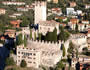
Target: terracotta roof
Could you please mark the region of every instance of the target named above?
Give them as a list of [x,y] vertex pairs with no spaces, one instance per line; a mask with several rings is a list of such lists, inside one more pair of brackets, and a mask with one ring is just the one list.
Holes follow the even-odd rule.
[[73,18],[69,20],[72,22],[73,21],[78,21],[78,19],[74,18]]
[[58,19],[64,19],[68,17],[66,17],[54,17]]
[[0,8],[0,10],[4,10],[6,9]]
[[20,24],[21,22],[21,20],[13,20],[15,21],[10,21],[10,23],[15,25],[16,24]]
[[79,25],[83,25],[85,24],[79,23],[77,24]]
[[90,29],[88,29],[88,34],[90,34]]
[[87,20],[82,20],[82,22],[85,21],[86,22],[90,22]]
[[66,24],[64,23],[58,23],[64,26],[66,26]]

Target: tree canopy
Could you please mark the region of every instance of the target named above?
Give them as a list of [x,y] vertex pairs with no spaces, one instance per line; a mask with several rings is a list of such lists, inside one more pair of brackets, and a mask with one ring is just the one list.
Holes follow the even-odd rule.
[[24,68],[25,66],[26,68],[27,64],[25,60],[22,60],[20,66]]

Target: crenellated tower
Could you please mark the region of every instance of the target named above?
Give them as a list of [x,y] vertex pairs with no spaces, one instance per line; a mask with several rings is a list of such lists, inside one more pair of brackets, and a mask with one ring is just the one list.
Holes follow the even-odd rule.
[[35,1],[35,14],[34,12],[35,16],[35,22],[34,23],[36,24],[40,22],[38,21],[46,21],[46,9],[47,9],[46,5],[46,1]]

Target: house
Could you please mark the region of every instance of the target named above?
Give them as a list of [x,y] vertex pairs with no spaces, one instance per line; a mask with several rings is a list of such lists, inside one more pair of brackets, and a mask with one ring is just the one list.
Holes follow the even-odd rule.
[[79,19],[75,18],[74,18],[70,19],[71,24],[72,23],[76,23],[74,24],[79,23]]
[[81,15],[82,14],[82,10],[77,10],[76,13],[77,11],[77,15]]
[[4,35],[0,35],[0,40],[4,40],[3,41],[6,39]]
[[60,16],[61,14],[62,16],[62,12],[61,8],[52,8],[51,11],[53,14],[56,14]]
[[9,17],[13,18],[17,18],[16,17],[15,15],[9,15]]
[[[88,46],[88,50],[90,50],[90,37],[87,39]],[[90,33],[88,34],[90,35]]]
[[15,32],[17,31],[11,29],[7,29],[7,31],[6,29],[4,35],[7,35],[11,38],[15,38],[16,37],[15,33],[16,34]]
[[78,30],[80,31],[84,31],[85,29],[85,25],[81,23],[78,23]]
[[86,4],[85,7],[85,9],[89,9],[90,8],[90,4]]
[[74,8],[66,8],[67,16],[72,15],[76,14],[75,13]]
[[70,7],[75,7],[76,6],[76,2],[70,2]]
[[13,27],[18,28],[19,28],[19,26],[21,22],[21,20],[12,20],[14,21],[10,21],[10,24],[14,25],[13,26]]
[[54,1],[52,2],[57,4],[58,2],[58,0],[52,0]]
[[59,32],[59,23],[53,20],[49,21],[41,21],[38,23],[39,27],[39,33],[43,33],[41,34],[46,35],[48,31],[49,32],[53,32],[53,31],[56,27],[57,31],[57,35]]
[[25,7],[17,7],[17,11],[29,11],[29,9]]
[[88,24],[88,28],[90,29],[90,24]]
[[14,16],[22,16],[22,13],[13,13]]
[[67,25],[64,23],[59,23],[59,25],[65,27]]
[[2,8],[0,8],[0,15],[3,14],[7,13],[6,12],[6,10]]
[[20,6],[21,5],[25,5],[25,2],[21,2],[11,1],[3,1],[2,4],[7,5],[16,5]]
[[65,21],[67,21],[67,17],[55,17],[55,20],[60,19],[64,22]]
[[51,2],[53,0],[47,0],[47,2]]
[[88,29],[87,37],[90,37],[90,29]]
[[82,23],[85,24],[89,24],[89,21],[87,20],[82,20]]
[[77,34],[72,34],[70,38],[71,38],[71,42],[72,41],[75,46],[76,44],[75,48],[78,48],[78,52],[80,52],[80,54],[83,50],[83,48],[88,46],[87,42],[87,38],[86,34],[79,33]]
[[34,9],[34,6],[32,5],[28,6],[30,5],[25,5],[27,6],[17,7],[18,12],[19,11],[29,11],[30,9]]
[[74,70],[78,61],[78,58],[72,58],[71,65],[72,68],[73,66]]

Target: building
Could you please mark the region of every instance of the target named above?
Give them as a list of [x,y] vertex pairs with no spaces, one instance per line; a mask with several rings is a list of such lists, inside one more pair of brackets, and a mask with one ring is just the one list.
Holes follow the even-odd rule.
[[76,23],[74,24],[79,23],[79,19],[74,18],[70,19],[71,24],[72,23]]
[[78,58],[72,58],[71,65],[72,68],[73,66],[74,70],[78,61]]
[[58,3],[58,0],[53,0],[53,3]]
[[17,11],[29,11],[29,9],[25,7],[17,7]]
[[2,4],[7,5],[16,5],[20,6],[21,5],[25,5],[25,2],[21,2],[11,1],[3,1]]
[[[52,42],[51,44],[51,42],[37,41],[28,40],[27,47],[24,47],[24,45],[17,46],[17,65],[20,65],[22,59],[24,59],[26,62],[28,67],[32,67],[37,68],[41,65],[48,66],[49,67],[53,67],[56,63],[57,65],[57,62],[61,60],[62,56],[62,51],[60,50],[61,42],[57,43]],[[69,42],[67,42],[63,45],[65,45],[66,48],[69,44]]]
[[7,13],[6,12],[6,10],[2,8],[0,8],[0,15],[3,14]]
[[56,14],[60,16],[61,14],[62,16],[62,12],[61,8],[52,8],[51,10],[52,14]]
[[30,9],[34,9],[34,6],[32,5],[27,5],[25,6],[17,7],[17,11],[29,11]]
[[74,8],[66,8],[66,10],[67,16],[72,15],[73,15],[75,11],[74,12]]
[[41,34],[46,35],[48,31],[49,32],[53,32],[53,31],[56,27],[57,31],[57,35],[59,32],[59,23],[53,20],[49,21],[40,21],[39,24],[39,33],[43,33]]
[[51,2],[53,0],[47,0],[47,2]]
[[88,29],[87,37],[90,37],[90,29]]
[[16,36],[16,31],[15,30],[7,29],[4,34],[5,35],[7,35],[11,38],[15,38]]
[[9,21],[11,22],[9,23],[13,25],[13,27],[18,28],[19,28],[21,21],[22,20],[12,20],[14,21]]
[[89,24],[89,21],[87,20],[82,20],[82,23],[85,24]]
[[76,6],[76,2],[70,2],[70,7],[75,7]]
[[67,21],[67,17],[55,17],[55,20],[59,19],[63,21],[63,22],[66,21]]
[[89,9],[90,8],[90,4],[86,4],[85,7],[85,9]]
[[46,16],[47,18],[46,13],[46,1],[36,1],[35,4],[35,14],[34,12],[35,16],[35,22],[33,23],[37,24],[41,21],[46,21]]
[[70,38],[71,38],[71,40],[75,46],[76,49],[77,47],[79,52],[80,52],[84,51],[82,50],[84,47],[88,47],[87,40],[87,36],[84,34],[78,33],[80,34],[72,34]]
[[86,29],[85,24],[79,23],[78,24],[78,30],[81,31],[85,31]]
[[27,67],[33,67],[38,68],[40,64],[40,55],[41,53],[40,52],[35,50],[36,49],[31,48],[27,47],[29,48],[25,48],[22,44],[22,46],[18,46],[17,51],[17,65],[21,65],[20,64],[23,59],[26,61],[27,65]]
[[82,10],[77,10],[76,13],[77,11],[77,15],[81,15],[82,14]]
[[17,16],[22,16],[22,13],[13,13],[14,16],[19,17]]

